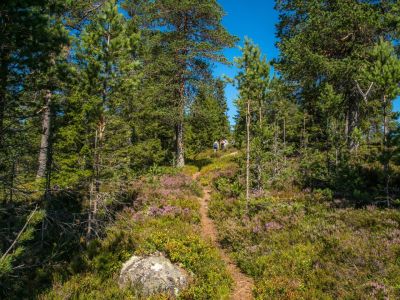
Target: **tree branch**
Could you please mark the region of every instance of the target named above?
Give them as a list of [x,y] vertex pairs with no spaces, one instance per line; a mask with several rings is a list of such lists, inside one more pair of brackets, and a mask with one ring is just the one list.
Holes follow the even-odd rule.
[[17,243],[19,239],[23,233],[25,231],[31,220],[38,208],[38,206],[36,206],[34,210],[31,213],[28,219],[21,230],[18,234],[16,238],[11,245],[7,250],[2,256],[0,259],[0,261],[4,260],[5,258],[14,247]]

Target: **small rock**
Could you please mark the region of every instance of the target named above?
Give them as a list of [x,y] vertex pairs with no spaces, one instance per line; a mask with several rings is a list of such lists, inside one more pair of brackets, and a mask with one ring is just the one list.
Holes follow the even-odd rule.
[[119,287],[124,288],[131,287],[136,289],[140,295],[145,297],[161,293],[166,293],[175,298],[181,290],[188,286],[189,279],[186,271],[171,263],[172,262],[162,255],[158,254],[147,257],[132,256],[126,263],[124,263],[119,276]]

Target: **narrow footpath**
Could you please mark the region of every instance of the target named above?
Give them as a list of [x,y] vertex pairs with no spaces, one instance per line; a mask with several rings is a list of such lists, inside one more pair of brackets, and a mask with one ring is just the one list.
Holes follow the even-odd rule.
[[[218,241],[217,234],[218,236],[217,230],[213,222],[208,215],[208,203],[210,199],[211,195],[211,191],[208,187],[203,189],[204,191],[204,196],[200,200],[200,209],[201,219],[202,235],[205,239],[209,239],[214,245],[218,250],[222,258],[227,265],[228,272],[229,272],[234,282],[234,289],[231,295],[231,300],[249,300],[253,299],[252,291],[254,286],[254,282],[253,279],[242,273],[240,270],[228,255],[221,247]],[[196,179],[200,176],[200,173],[196,173],[193,178]]]

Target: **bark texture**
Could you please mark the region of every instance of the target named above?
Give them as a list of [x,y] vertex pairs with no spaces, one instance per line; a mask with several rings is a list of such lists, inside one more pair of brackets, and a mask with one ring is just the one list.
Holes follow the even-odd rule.
[[47,169],[49,152],[50,139],[51,129],[51,102],[52,94],[50,90],[47,90],[45,96],[45,104],[42,110],[42,129],[40,149],[39,154],[38,165],[37,178],[41,178],[45,177]]
[[183,137],[184,139],[183,128],[183,122],[180,122],[180,123],[176,125],[176,167],[180,168],[185,166],[184,151],[184,144]]

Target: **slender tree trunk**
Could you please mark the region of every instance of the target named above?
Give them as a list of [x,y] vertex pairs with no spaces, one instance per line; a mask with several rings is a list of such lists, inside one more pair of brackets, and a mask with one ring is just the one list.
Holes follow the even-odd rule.
[[39,154],[38,165],[37,178],[41,178],[45,177],[47,169],[48,164],[49,146],[50,142],[51,126],[51,102],[52,94],[50,90],[47,90],[45,96],[45,105],[42,111],[42,131],[40,149]]
[[87,233],[86,237],[88,242],[91,239],[93,228],[92,229],[93,225],[92,216],[93,216],[92,209],[94,200],[94,182],[93,179],[90,185],[89,204],[88,222]]
[[284,116],[283,123],[283,140],[284,146],[286,149],[286,119]]
[[8,53],[7,53],[3,50],[1,54],[0,60],[0,148],[1,150],[4,144],[4,120],[5,114],[6,98],[6,94],[8,75]]
[[[89,203],[88,226],[87,239],[90,240],[93,234],[96,229],[97,217],[97,209],[99,198],[101,184],[100,180],[101,170],[102,152],[104,140],[105,131],[106,127],[106,117],[103,111],[101,112],[99,118],[95,134],[94,155],[93,171],[94,173],[90,188]],[[101,109],[105,111],[108,101],[107,97],[108,97],[109,80],[111,71],[111,66],[108,60],[109,57],[107,56],[104,62],[105,77],[103,78],[101,95],[102,99],[102,105]],[[106,41],[106,47],[105,52],[108,56],[110,45],[111,37],[110,31],[111,29],[109,24],[108,30],[105,37]]]
[[286,152],[286,117],[284,117],[283,120],[283,138],[284,150],[283,148],[284,154],[284,158],[285,166],[287,161]]
[[[178,74],[178,82],[179,86],[178,91],[178,110],[179,118],[177,124],[175,125],[176,137],[176,161],[175,163],[177,168],[181,168],[185,166],[184,143],[184,113],[186,101],[185,90],[186,83],[185,72],[187,69],[187,63],[186,59],[189,52],[188,48],[186,48],[177,51],[177,56],[176,56],[178,64],[180,67],[180,71]],[[178,26],[178,30],[182,36],[187,36],[188,32],[188,14],[186,13],[182,16],[180,25]]]
[[[359,123],[360,116],[359,118],[360,112],[360,105],[357,101],[354,113],[354,119],[353,121],[354,123],[352,127],[352,134],[357,128],[358,130],[360,121]],[[354,140],[353,138],[352,136],[352,142],[351,150],[355,152],[355,153],[357,157],[360,142],[357,138],[357,140]]]
[[247,213],[249,211],[250,187],[250,100],[247,100],[246,124],[246,130],[247,134],[246,143],[247,143],[246,148],[246,209]]
[[94,175],[90,186],[89,203],[88,224],[87,235],[87,239],[90,240],[95,230],[95,226],[97,218],[96,213],[97,215],[97,203],[100,191],[100,171],[101,155],[100,150],[101,152],[102,143],[105,127],[105,120],[104,116],[101,116],[97,127],[95,135],[94,154],[94,164],[93,162]]
[[387,204],[388,208],[390,206],[389,185],[389,154],[388,143],[389,125],[389,121],[387,109],[388,108],[387,97],[385,94],[383,97],[383,143],[384,163],[383,168],[385,179],[385,191]]
[[275,120],[274,125],[274,156],[275,160],[274,167],[273,176],[275,177],[278,172],[278,147],[279,129],[278,122],[279,121]]
[[306,114],[304,114],[303,119],[303,129],[302,136],[303,150],[306,150],[307,146],[308,142],[307,144],[306,128]]
[[87,240],[90,240],[94,233],[96,228],[97,218],[97,211],[100,189],[101,184],[100,180],[101,170],[101,151],[103,146],[105,129],[106,127],[106,120],[104,115],[101,115],[97,127],[95,135],[94,152],[94,158],[93,167],[94,175],[90,186],[89,203],[88,223],[87,232]]
[[345,137],[347,145],[350,145],[350,115],[349,108],[346,113],[345,120]]
[[262,140],[263,135],[262,134],[263,123],[262,106],[262,101],[260,101],[259,104],[259,113],[258,111],[259,117],[258,115],[259,121],[258,119],[259,125],[259,134],[260,138],[261,138],[259,147],[260,147],[257,152],[256,166],[257,172],[257,190],[260,191],[263,189],[262,175],[263,171],[261,154],[263,141]]
[[183,127],[183,123],[184,122],[180,121],[179,122],[176,126],[176,167],[181,168],[185,166],[184,151],[184,145],[183,138],[184,140]]
[[14,183],[16,175],[16,158],[14,158],[12,164],[11,177],[10,184],[9,201],[11,203],[13,202],[14,196]]
[[181,168],[185,166],[184,149],[184,119],[185,97],[185,85],[183,81],[183,79],[179,90],[179,97],[180,101],[179,106],[179,119],[175,129],[176,131],[176,166],[177,168]]

